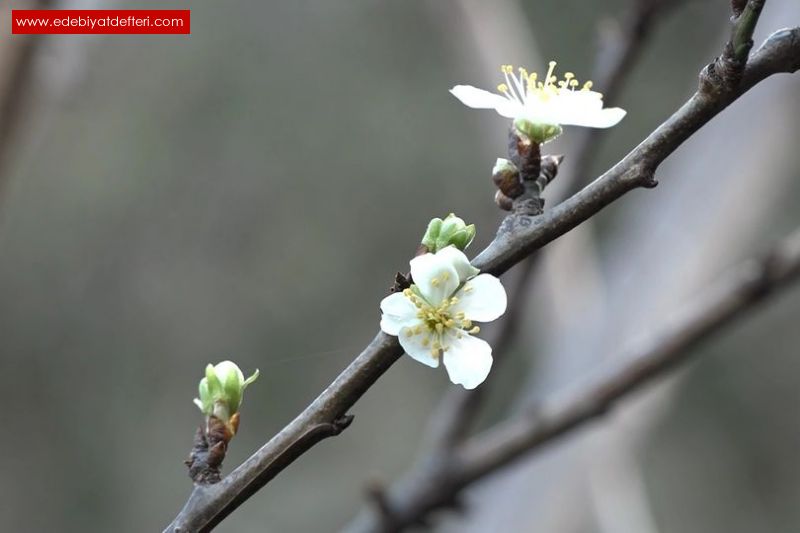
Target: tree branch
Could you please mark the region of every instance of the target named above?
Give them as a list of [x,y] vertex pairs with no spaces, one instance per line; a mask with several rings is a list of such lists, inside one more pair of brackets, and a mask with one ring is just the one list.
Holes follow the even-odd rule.
[[[665,14],[679,6],[684,0],[635,0],[621,24],[605,25],[600,31],[597,55],[592,78],[595,87],[603,91],[603,99],[606,105],[615,104],[655,26]],[[585,179],[596,156],[600,145],[598,141],[605,130],[586,128],[575,131],[571,151],[569,155],[572,165],[563,172],[559,179],[558,188],[571,193],[581,179]]]
[[[800,66],[800,28],[774,33],[754,55],[743,70],[740,82],[733,85],[730,77],[722,76],[710,77],[690,100],[619,163],[587,187],[553,209],[538,216],[511,214],[503,222],[496,238],[472,263],[482,271],[500,275],[529,254],[573,228],[631,190],[655,185],[653,177],[657,166],[691,135],[744,92],[771,74],[796,71]],[[208,531],[309,448],[318,442],[341,431],[347,425],[339,423],[355,403],[403,353],[396,338],[379,332],[367,347],[310,406],[220,483],[196,487],[182,511],[165,532]]]
[[709,290],[655,333],[645,337],[629,349],[623,359],[628,361],[587,387],[583,387],[571,396],[543,406],[529,417],[504,423],[465,445],[459,459],[463,469],[462,480],[474,480],[512,461],[521,454],[555,438],[586,421],[606,413],[616,401],[666,372],[692,354],[690,350],[717,331],[757,305],[800,276],[800,229],[761,258],[748,261]]
[[503,222],[496,238],[473,262],[481,270],[496,274],[502,273],[533,251],[543,246],[577,226],[623,195],[637,188],[652,188],[658,184],[653,177],[658,166],[695,132],[754,85],[773,74],[794,72],[800,68],[800,27],[774,32],[753,55],[742,73],[741,80],[736,84],[730,77],[713,74],[716,63],[707,66],[700,75],[700,88],[688,101],[618,163],[586,187],[539,217],[528,217],[510,214]]
[[[424,491],[427,485],[439,482],[434,476],[444,470],[438,464],[448,461],[451,451],[466,439],[485,401],[491,383],[486,383],[477,389],[469,391],[455,388],[445,394],[430,417],[424,432],[425,437],[420,455],[410,469],[395,484],[407,493],[414,486]],[[621,24],[606,25],[599,35],[600,42],[592,77],[597,87],[603,90],[604,100],[608,103],[616,100],[660,16],[679,5],[681,0],[633,0],[628,12]],[[508,291],[509,297],[508,307],[500,326],[490,343],[493,347],[494,367],[503,361],[515,338],[526,299],[526,289],[539,263],[540,251],[527,257],[519,266],[520,272],[513,289]],[[587,175],[596,156],[600,138],[605,130],[586,128],[575,131],[570,152],[571,164],[559,172],[558,191],[554,196],[557,202],[564,191],[573,193],[579,180]],[[377,489],[371,486],[367,494],[373,510],[383,516],[383,522],[391,523],[391,510],[384,501],[374,497]],[[359,520],[369,520],[366,509],[354,519],[353,528],[358,529]]]
[[464,488],[591,420],[607,413],[615,402],[661,376],[691,355],[691,349],[772,295],[780,288],[800,278],[800,229],[761,258],[747,261],[699,297],[671,320],[627,349],[623,358],[627,362],[616,365],[601,377],[579,387],[570,393],[552,399],[518,419],[504,422],[452,450],[448,462],[438,465],[433,475],[418,477],[382,496],[384,511],[376,521],[360,524],[348,530],[352,533],[363,531],[388,533],[401,531],[405,528],[425,522],[433,511],[454,506]]

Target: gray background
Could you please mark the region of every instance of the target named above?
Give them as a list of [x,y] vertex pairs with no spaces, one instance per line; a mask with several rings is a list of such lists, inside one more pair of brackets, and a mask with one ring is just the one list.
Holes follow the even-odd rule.
[[[473,252],[489,242],[502,215],[493,204],[489,168],[504,149],[503,122],[492,113],[468,111],[446,91],[459,82],[491,88],[498,82],[462,45],[469,31],[452,2],[302,1],[286,2],[177,2],[164,7],[192,8],[192,36],[65,37],[49,39],[37,68],[36,92],[0,204],[0,395],[5,436],[0,442],[0,511],[6,531],[133,532],[161,530],[181,507],[191,487],[182,463],[201,418],[191,401],[205,364],[229,358],[262,376],[246,393],[240,429],[225,464],[230,469],[281,428],[335,377],[377,330],[378,305],[396,270],[404,269],[429,218],[453,211],[479,227]],[[797,453],[800,437],[796,319],[800,297],[796,291],[765,312],[723,333],[704,348],[637,452],[655,522],[665,531],[796,531],[799,526]],[[357,405],[352,428],[313,449],[225,522],[218,531],[330,531],[343,526],[361,505],[365,480],[396,477],[412,459],[426,418],[449,385],[446,376],[403,357]],[[617,103],[630,113],[618,127],[607,132],[594,175],[618,159],[692,93],[698,72],[722,45],[728,2],[695,0],[668,15]],[[529,62],[552,57],[582,78],[592,69],[597,22],[620,15],[626,3],[541,0],[520,5],[538,46]],[[768,194],[770,208],[725,257],[746,257],[798,224],[798,139],[741,124],[719,134],[766,140],[781,156],[781,188]],[[659,216],[672,178],[666,173],[658,190],[633,193],[602,213],[595,231],[603,264],[613,265],[624,229]],[[515,348],[509,364],[489,378],[497,381],[485,424],[497,418],[526,371],[536,369],[536,333]],[[759,161],[759,153],[696,146],[696,171],[706,177],[720,160]],[[797,124],[799,85],[786,77],[773,82],[791,88],[762,104]],[[531,333],[542,327],[547,303],[532,303],[525,319]],[[511,49],[504,61],[527,61],[527,50]],[[567,150],[570,131],[551,150]],[[706,204],[715,202],[713,189],[701,189]],[[759,109],[749,95],[735,105]],[[633,208],[648,195],[647,215]],[[601,277],[613,278],[613,267],[600,267]],[[546,531],[529,522],[515,530]]]

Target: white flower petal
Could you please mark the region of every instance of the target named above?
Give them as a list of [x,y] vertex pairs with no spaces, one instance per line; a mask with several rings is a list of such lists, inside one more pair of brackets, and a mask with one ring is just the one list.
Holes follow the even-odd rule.
[[443,361],[451,381],[456,384],[460,384],[466,389],[473,389],[482,383],[486,378],[492,366],[491,346],[487,342],[467,334],[462,334],[461,339],[454,335],[450,335],[448,341],[448,349],[444,352]]
[[620,121],[625,115],[625,111],[618,108],[603,109],[602,94],[592,91],[578,91],[562,90],[549,104],[551,111],[557,118],[559,124],[603,128],[611,127]]
[[620,108],[606,108],[591,113],[577,114],[568,118],[561,124],[597,128],[609,128],[619,123],[626,114],[626,111]]
[[417,315],[418,310],[414,304],[402,293],[394,293],[384,298],[381,302],[380,306],[382,313],[380,325],[382,331],[388,334],[397,336],[403,327],[411,327],[419,322]]
[[436,255],[450,262],[456,270],[458,274],[460,282],[462,283],[468,279],[477,275],[481,271],[471,265],[468,259],[464,253],[456,247],[451,245],[439,250]]
[[416,257],[410,261],[410,269],[414,283],[422,296],[431,306],[438,307],[444,299],[448,298],[454,293],[460,282],[457,270],[447,256],[427,253]]
[[584,110],[597,110],[602,109],[603,103],[603,94],[593,91],[585,91],[561,90],[556,99],[560,105],[564,106],[568,105],[573,108]]
[[519,102],[515,102],[510,100],[504,96],[471,86],[467,85],[457,85],[449,91],[464,104],[471,108],[480,109],[493,109],[503,116],[509,118],[513,118],[521,114],[522,106]]
[[451,308],[453,313],[463,312],[469,320],[480,322],[488,322],[497,319],[505,312],[507,304],[507,295],[499,279],[489,274],[481,274],[467,282],[457,293],[458,303]]
[[471,86],[467,85],[457,85],[449,91],[464,104],[471,108],[482,109],[496,109],[499,105],[508,100],[504,96]]
[[[428,332],[416,335],[409,335],[410,328],[403,328],[398,336],[400,344],[408,355],[417,361],[427,366],[435,368],[439,366],[439,357],[432,355],[430,343],[434,340]],[[427,346],[423,343],[426,338],[429,341]]]

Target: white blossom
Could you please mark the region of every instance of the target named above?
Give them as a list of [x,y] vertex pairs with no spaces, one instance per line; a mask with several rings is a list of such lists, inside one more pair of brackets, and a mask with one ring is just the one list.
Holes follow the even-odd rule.
[[550,61],[548,73],[543,79],[539,79],[536,72],[528,73],[526,69],[520,67],[517,74],[510,64],[500,67],[506,81],[497,86],[498,94],[468,85],[458,85],[449,91],[468,107],[480,109],[493,109],[502,116],[514,119],[516,124],[523,123],[539,126],[551,126],[555,134],[543,140],[548,140],[558,134],[562,125],[569,125],[598,128],[606,128],[616,125],[627,113],[619,108],[603,108],[602,94],[591,90],[593,82],[587,81],[581,87],[573,73],[567,71],[561,81],[553,74],[556,62]]
[[451,381],[472,390],[485,380],[492,366],[491,345],[473,335],[481,329],[472,322],[487,322],[495,320],[505,312],[507,301],[506,293],[499,280],[490,274],[479,274],[462,252],[451,245],[434,254],[425,254],[410,260],[411,274],[414,284],[409,288],[384,298],[380,305],[382,313],[381,328],[387,334],[398,336],[400,344],[413,359],[431,367],[438,367],[441,359],[446,368]]

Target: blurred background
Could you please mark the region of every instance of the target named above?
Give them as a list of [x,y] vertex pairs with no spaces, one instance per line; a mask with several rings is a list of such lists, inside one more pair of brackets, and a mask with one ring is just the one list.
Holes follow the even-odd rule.
[[[539,69],[552,57],[583,80],[593,69],[599,34],[614,33],[635,0],[588,2],[574,0],[428,1],[158,2],[142,0],[119,7],[192,9],[191,36],[51,36],[37,41],[22,95],[0,125],[10,130],[0,152],[0,392],[5,438],[0,441],[0,510],[4,530],[18,532],[158,532],[176,515],[192,488],[183,462],[201,416],[191,401],[206,364],[229,358],[262,377],[247,393],[239,432],[225,461],[228,472],[296,415],[345,367],[378,330],[379,304],[397,270],[404,270],[430,217],[456,213],[479,228],[473,254],[491,240],[502,215],[492,201],[491,166],[505,151],[507,124],[491,112],[469,111],[447,92],[459,82],[493,88],[503,62]],[[474,488],[466,516],[442,515],[441,531],[678,532],[787,532],[800,530],[800,427],[799,292],[793,289],[712,339],[689,365],[604,419]],[[757,253],[800,223],[800,119],[800,77],[778,76],[760,85],[678,150],[658,172],[659,188],[631,193],[586,225],[548,246],[545,264],[527,290],[523,332],[497,373],[483,424],[598,372],[630,338],[648,331],[736,260]],[[450,384],[445,376],[403,357],[356,406],[352,428],[312,449],[221,525],[219,531],[323,532],[343,528],[362,505],[366,481],[395,479],[413,460],[425,422]],[[604,133],[590,175],[595,177],[634,146],[694,92],[698,71],[718,53],[726,38],[729,3],[721,0],[686,0],[660,18],[625,88],[613,103],[629,110],[622,124]],[[756,43],[774,30],[800,23],[797,0],[770,0],[759,24]],[[28,41],[15,35],[0,41],[0,91],[15,84],[14,57]],[[568,173],[574,130],[568,129],[547,151],[566,154],[563,171]],[[63,8],[118,7],[85,0],[57,4]]]

